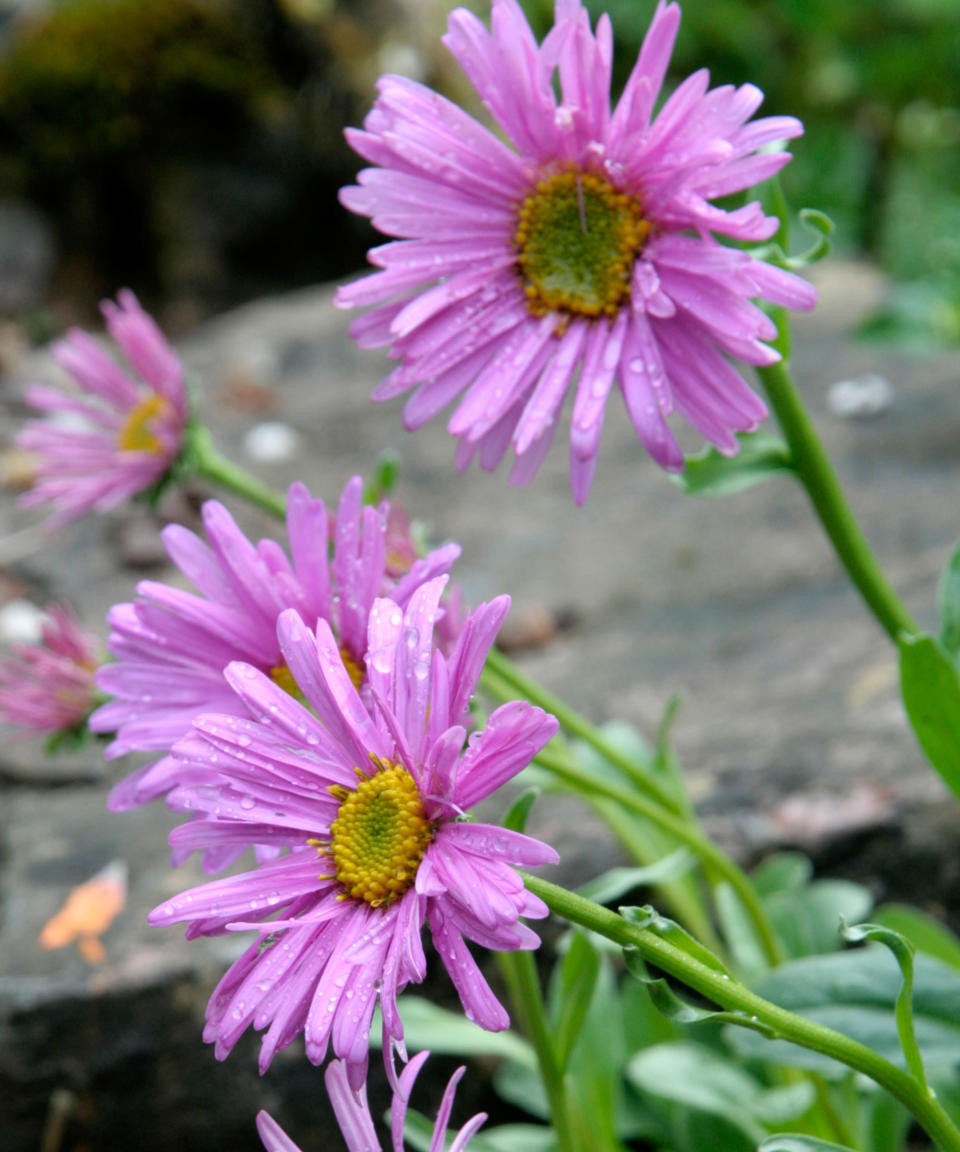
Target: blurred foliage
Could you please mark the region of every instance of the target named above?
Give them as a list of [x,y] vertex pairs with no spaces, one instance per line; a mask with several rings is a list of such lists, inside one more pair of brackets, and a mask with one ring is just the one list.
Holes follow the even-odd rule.
[[141,146],[160,151],[202,145],[240,125],[251,104],[277,84],[255,44],[244,37],[225,7],[200,0],[85,0],[64,5],[25,23],[0,62],[0,145],[17,151],[23,161],[43,170],[91,165]]
[[[22,6],[25,16],[0,32],[0,182],[23,192],[54,214],[103,232],[102,218],[116,215],[118,204],[139,208],[145,249],[157,242],[158,221],[185,213],[156,205],[157,166],[184,156],[253,166],[261,186],[234,210],[237,230],[254,229],[257,212],[249,197],[278,199],[271,212],[297,220],[295,234],[275,220],[271,234],[279,276],[282,256],[305,261],[302,229],[309,226],[307,204],[337,221],[291,279],[337,275],[361,264],[369,234],[361,222],[346,218],[332,202],[336,184],[348,181],[358,164],[341,143],[342,126],[362,120],[378,71],[402,71],[470,102],[470,92],[438,39],[455,0],[61,0]],[[754,83],[765,92],[763,114],[796,114],[807,128],[782,179],[792,204],[820,208],[837,221],[837,247],[875,259],[897,283],[885,310],[865,326],[866,334],[931,343],[960,341],[960,5],[947,0],[687,0],[667,86],[696,69],[709,66],[713,83]],[[627,78],[654,10],[654,0],[584,0],[594,19],[608,10],[615,28],[615,89]],[[553,0],[520,0],[540,36],[553,20]],[[490,0],[461,0],[486,20]],[[280,176],[290,176],[295,189],[272,190]],[[210,202],[230,201],[215,191]]]

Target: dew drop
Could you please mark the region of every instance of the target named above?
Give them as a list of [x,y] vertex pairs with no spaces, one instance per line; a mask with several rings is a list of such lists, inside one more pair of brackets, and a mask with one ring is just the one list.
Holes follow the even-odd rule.
[[253,797],[249,796],[243,796],[240,801],[240,807],[245,810],[249,811],[255,807],[256,803]]

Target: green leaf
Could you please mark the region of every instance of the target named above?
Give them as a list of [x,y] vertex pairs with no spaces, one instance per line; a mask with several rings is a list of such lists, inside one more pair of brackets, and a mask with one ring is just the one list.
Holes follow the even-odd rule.
[[899,641],[900,655],[901,689],[906,712],[919,742],[929,761],[951,789],[960,797],[960,684],[955,663],[934,638],[926,635],[902,635]]
[[588,882],[576,890],[579,894],[595,902],[603,904],[610,903],[636,888],[643,886],[658,886],[686,875],[696,864],[696,857],[687,847],[681,847],[644,868],[615,867]]
[[706,496],[726,495],[744,490],[773,475],[792,470],[792,464],[788,448],[783,441],[766,433],[739,433],[740,451],[736,456],[725,456],[711,446],[696,454],[688,457],[684,471],[672,478],[686,494]]
[[531,1124],[506,1124],[491,1128],[484,1128],[469,1141],[470,1152],[554,1152],[557,1146],[555,1133],[552,1128]]
[[769,966],[761,940],[741,898],[732,885],[725,881],[717,885],[714,891],[715,909],[729,954],[741,978],[748,984],[765,972]]
[[757,1152],[851,1152],[847,1147],[807,1135],[786,1133],[777,1135],[766,1140],[758,1147]]
[[729,978],[730,974],[719,958],[688,933],[677,923],[661,915],[650,905],[639,907],[621,907],[617,910],[629,923],[652,932],[666,940],[702,964]]
[[[494,1056],[512,1060],[531,1069],[537,1068],[536,1058],[529,1044],[511,1031],[489,1032],[466,1019],[461,1012],[448,1011],[423,998],[406,995],[399,1000],[399,1008],[404,1027],[405,1042],[413,1050],[429,1049],[433,1052],[467,1056]],[[370,1031],[370,1047],[375,1048],[381,1045],[381,1023],[378,1015],[372,1023]]]
[[804,1082],[777,1089],[768,1089],[754,1077],[731,1061],[726,1053],[718,1053],[702,1045],[682,1041],[658,1045],[636,1054],[629,1062],[626,1072],[628,1080],[639,1092],[671,1101],[693,1111],[703,1112],[725,1120],[743,1133],[755,1144],[767,1135],[766,1124],[775,1124],[793,1120],[811,1107],[815,1096],[812,1084]]
[[763,898],[776,892],[796,890],[809,884],[813,871],[812,864],[808,857],[798,852],[781,852],[769,856],[754,869],[751,879],[759,896]]
[[831,247],[831,237],[836,228],[833,220],[825,213],[816,209],[804,208],[798,214],[800,222],[814,237],[813,244],[803,252],[786,260],[787,268],[794,270],[800,270],[823,259],[829,254]]
[[938,589],[938,597],[940,620],[939,640],[944,649],[955,659],[960,651],[960,544],[959,542],[940,578]]
[[557,964],[550,998],[551,1018],[555,1055],[561,1070],[565,1071],[574,1045],[578,1038],[592,1000],[601,964],[600,956],[583,933],[572,931],[567,952]]
[[960,970],[960,938],[933,918],[915,908],[901,904],[891,903],[878,908],[873,916],[875,922],[898,932],[907,937],[918,951],[934,957]]
[[840,932],[841,921],[860,921],[870,913],[874,903],[872,893],[864,886],[845,880],[823,880],[814,882],[802,888],[772,893],[763,901],[769,917],[788,954],[792,958],[837,951],[842,947]]
[[540,790],[536,788],[529,788],[513,801],[503,819],[503,825],[507,830],[523,833],[528,819],[534,805],[540,794]]
[[843,928],[842,935],[848,942],[859,943],[869,940],[882,944],[892,952],[901,970],[903,981],[895,1003],[895,1015],[901,1046],[908,1069],[915,1080],[927,1092],[927,1085],[923,1062],[916,1040],[913,1017],[914,947],[902,934],[878,924],[864,923]]
[[373,476],[364,486],[363,500],[364,504],[379,504],[382,500],[390,495],[399,479],[401,468],[400,458],[395,453],[385,452],[378,459],[375,465]]
[[750,1029],[768,1037],[774,1034],[767,1025],[738,1011],[730,1011],[706,1009],[682,999],[672,990],[665,978],[652,976],[637,949],[627,947],[623,952],[626,967],[633,977],[645,985],[651,1001],[656,1009],[667,1019],[676,1024],[685,1025],[708,1022],[732,1024]]
[[[905,1065],[894,1009],[904,981],[899,967],[887,949],[871,945],[866,948],[794,960],[773,969],[756,984],[753,991],[783,1007],[859,1041],[894,1064]],[[914,960],[913,1016],[916,1040],[928,1069],[957,1066],[960,1062],[960,975],[956,970],[922,954]],[[767,1041],[748,1032],[727,1029],[727,1040],[744,1058],[814,1070],[830,1076],[845,1075],[848,1069],[828,1057],[777,1039]]]

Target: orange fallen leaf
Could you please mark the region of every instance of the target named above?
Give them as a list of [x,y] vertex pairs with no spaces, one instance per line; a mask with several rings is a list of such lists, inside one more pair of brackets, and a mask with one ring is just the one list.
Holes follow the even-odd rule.
[[124,907],[127,883],[127,864],[121,860],[114,860],[83,884],[73,889],[59,911],[47,923],[40,933],[39,942],[44,949],[54,949],[66,946],[76,939],[80,953],[91,964],[101,964],[106,958],[100,937]]

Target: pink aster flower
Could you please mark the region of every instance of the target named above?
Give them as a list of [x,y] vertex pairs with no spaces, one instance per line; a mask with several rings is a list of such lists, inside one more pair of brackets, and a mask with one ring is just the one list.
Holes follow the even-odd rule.
[[17,438],[18,445],[38,458],[36,486],[22,498],[25,505],[52,505],[51,526],[58,526],[91,511],[105,512],[153,485],[163,477],[181,450],[187,414],[183,367],[153,319],[142,309],[131,290],[120,291],[117,304],[106,300],[101,305],[110,334],[135,371],[132,378],[88,333],[75,328],[53,348],[53,356],[71,376],[80,394],[40,385],[29,388],[25,397],[30,406],[51,418],[29,422]]
[[[377,596],[387,595],[403,606],[421,583],[447,571],[461,550],[452,542],[413,563],[399,580],[387,575],[385,510],[362,505],[362,478],[355,477],[345,486],[336,515],[332,561],[329,554],[328,512],[322,500],[312,498],[302,483],[291,486],[287,503],[287,531],[292,560],[274,540],[250,543],[224,506],[214,500],[204,504],[202,512],[209,545],[180,524],[163,529],[163,541],[173,563],[196,586],[197,594],[153,580],[139,583],[137,601],[113,606],[108,617],[112,629],[107,643],[117,660],[99,671],[97,685],[115,698],[91,716],[92,730],[117,734],[104,753],[111,759],[133,751],[168,752],[202,712],[228,712],[242,707],[222,675],[230,661],[244,660],[290,691],[295,689],[277,639],[277,618],[286,608],[294,608],[312,628],[321,617],[333,624],[341,652],[358,683],[362,682],[369,612]],[[176,765],[168,754],[126,777],[112,790],[108,806],[117,811],[139,806],[167,793],[176,782]],[[205,862],[212,871],[230,861],[212,853]]]
[[[346,1065],[341,1061],[331,1061],[325,1073],[325,1082],[334,1111],[349,1152],[381,1152],[381,1144],[376,1132],[367,1100],[365,1083],[356,1091],[350,1086]],[[466,1069],[461,1065],[450,1078],[439,1108],[428,1152],[464,1152],[473,1136],[486,1119],[486,1114],[478,1113],[465,1123],[448,1146],[446,1142],[446,1129],[452,1109],[456,1088]],[[416,1077],[430,1053],[425,1051],[412,1058],[401,1073],[391,1104],[391,1143],[393,1152],[404,1152],[403,1131],[409,1099]],[[267,1152],[301,1152],[268,1113],[261,1111],[257,1117],[258,1131]]]
[[222,1060],[248,1026],[265,1029],[260,1058],[261,1071],[303,1031],[309,1060],[321,1064],[329,1048],[348,1063],[351,1086],[358,1088],[366,1072],[370,1019],[379,999],[385,1048],[402,1045],[403,1031],[395,1000],[407,983],[423,981],[426,962],[420,933],[426,924],[470,1019],[491,1031],[508,1027],[509,1019],[467,948],[466,939],[499,951],[535,948],[539,939],[519,918],[545,916],[547,907],[527,890],[511,865],[537,866],[558,859],[552,848],[523,834],[463,820],[465,811],[522,770],[557,730],[556,719],[524,701],[507,704],[493,712],[485,729],[465,740],[469,700],[510,600],[503,596],[472,612],[449,659],[433,646],[433,627],[446,577],[421,585],[404,610],[388,599],[377,600],[370,614],[365,674],[376,709],[370,714],[345,667],[327,620],[319,619],[315,635],[293,610],[280,615],[278,634],[283,657],[309,709],[250,664],[231,664],[225,676],[249,712],[246,720],[232,714],[199,718],[193,734],[176,747],[180,782],[170,799],[182,808],[206,814],[171,833],[174,849],[202,849],[266,842],[289,852],[251,871],[205,884],[158,906],[148,917],[154,925],[188,922],[188,937],[254,929],[259,936],[227,972],[208,1003],[205,1037]]
[[51,736],[81,729],[95,705],[94,672],[99,662],[99,643],[96,637],[84,632],[72,611],[66,605],[52,604],[45,608],[47,619],[42,628],[41,641],[35,644],[19,643],[12,646],[11,654],[0,658],[0,722],[23,729],[28,736]]
[[799,120],[782,116],[750,121],[763,96],[754,86],[709,88],[705,69],[684,80],[654,115],[680,19],[679,5],[660,2],[623,95],[611,110],[612,31],[605,14],[593,34],[581,0],[557,0],[555,27],[538,45],[516,0],[494,0],[491,31],[463,8],[452,12],[445,40],[510,144],[503,142],[442,96],[400,76],[385,76],[363,130],[348,130],[348,141],[372,166],[340,194],[345,207],[370,217],[379,230],[398,239],[369,252],[379,271],[337,292],[340,307],[379,305],[350,328],[361,346],[388,346],[400,365],[375,389],[374,400],[385,400],[414,389],[403,412],[407,429],[416,429],[458,399],[447,428],[459,440],[455,463],[462,469],[478,454],[482,468],[494,469],[512,444],[516,459],[510,481],[523,485],[536,473],[550,445],[567,392],[574,391],[570,448],[571,483],[575,501],[584,502],[593,476],[607,397],[616,382],[635,430],[652,457],[667,470],[681,470],[685,459],[666,418],[675,410],[725,455],[739,451],[735,432],[754,430],[767,411],[728,360],[765,366],[777,360],[774,324],[751,299],[803,310],[814,307],[815,290],[802,279],[716,241],[716,234],[749,243],[770,239],[778,225],[754,202],[729,212],[711,202],[773,176],[791,157],[760,149],[803,132]]

